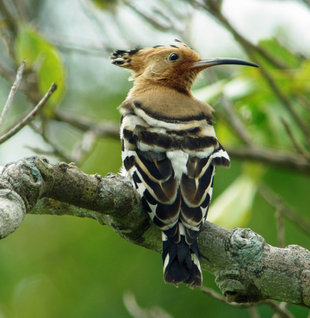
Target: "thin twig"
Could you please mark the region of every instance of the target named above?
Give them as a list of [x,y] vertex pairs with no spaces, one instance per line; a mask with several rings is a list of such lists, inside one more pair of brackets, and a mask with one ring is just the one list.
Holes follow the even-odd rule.
[[50,156],[56,156],[55,152],[53,151],[55,150],[45,150],[41,148],[37,147],[29,146],[30,145],[25,145],[24,147],[39,155]]
[[167,31],[171,29],[172,27],[170,23],[167,23],[166,25],[154,18],[154,17],[143,11],[139,8],[129,1],[127,0],[123,0],[123,3],[129,7],[131,9],[145,20],[150,24],[156,28],[163,31]]
[[19,87],[22,80],[22,78],[25,66],[26,64],[24,59],[22,63],[19,67],[17,71],[15,80],[12,86],[6,102],[3,108],[2,112],[0,116],[0,129],[2,125],[7,114],[13,103],[14,98],[17,91]]
[[283,247],[285,247],[285,231],[283,215],[282,211],[283,209],[281,201],[277,204],[275,215],[276,220],[277,232],[277,236],[278,246],[282,248]]
[[19,131],[26,125],[31,121],[33,120],[36,115],[41,109],[45,104],[50,97],[57,88],[57,86],[54,82],[44,96],[34,108],[18,123],[10,130],[7,133],[0,137],[0,144],[4,142],[14,135]]
[[14,72],[13,71],[2,64],[0,64],[0,75],[1,75],[9,81],[12,82],[14,81],[16,76]]
[[[309,10],[310,8],[310,0],[302,0],[302,1],[306,6],[306,8],[307,6]],[[310,313],[309,314],[310,316]]]
[[96,132],[97,135],[101,137],[110,137],[114,138],[119,139],[119,125],[112,121],[105,121],[97,123],[89,119],[85,118],[85,116],[80,116],[72,113],[66,112],[59,110],[57,110],[55,114],[54,119],[58,121],[64,122],[82,131],[86,132],[90,130]]
[[94,147],[95,144],[97,139],[97,133],[94,131],[90,130],[85,133],[81,141],[73,151],[72,157],[73,157],[77,165],[79,165],[83,162],[84,162],[86,158],[90,153]]
[[280,306],[279,303],[274,300],[269,299],[265,301],[265,305],[266,304],[270,307],[277,313],[279,318],[294,318],[294,317],[285,307],[283,308],[280,303]]
[[[303,157],[297,154],[287,153],[281,152],[277,150],[254,147],[233,148],[226,147],[226,148],[232,157],[244,160],[250,160],[267,163],[285,168],[293,169],[296,171],[310,173],[310,163],[306,161]],[[65,122],[78,129],[85,132],[91,130],[96,132],[99,137],[110,137],[119,139],[119,126],[114,122],[109,121],[98,123],[94,123],[92,120],[76,115],[57,110],[54,119],[63,122]]]
[[157,306],[149,309],[144,309],[139,306],[133,293],[129,292],[125,292],[123,296],[123,302],[126,308],[131,315],[136,318],[171,318],[173,317],[161,308]]
[[202,287],[201,290],[204,293],[221,302],[236,308],[244,309],[245,308],[251,308],[257,306],[257,305],[266,304],[272,308],[276,313],[280,314],[280,318],[293,318],[291,314],[285,309],[281,308],[279,304],[275,301],[271,300],[265,300],[253,303],[231,303],[227,301],[225,297],[219,294],[210,288]]
[[[287,302],[281,302],[279,305],[279,306],[282,310],[286,310],[287,312],[288,304]],[[282,317],[281,314],[280,315],[277,311],[272,317],[273,318],[280,318]]]
[[260,317],[257,306],[252,307],[248,308],[249,313],[251,317],[252,318],[260,318]]
[[5,39],[8,49],[9,49],[9,53],[12,58],[15,58],[15,51],[14,42],[18,29],[17,22],[16,24],[17,19],[14,19],[14,18],[9,9],[8,6],[13,6],[15,5],[11,2],[0,0],[0,10],[1,14],[4,18],[10,34],[6,37],[3,38]]
[[226,149],[231,156],[232,157],[238,159],[266,163],[270,165],[273,165],[279,168],[280,167],[288,169],[292,169],[296,172],[300,172],[310,174],[310,164],[303,156],[294,153],[284,152],[274,149],[263,148],[258,146],[248,147],[228,147],[227,145]]
[[30,127],[43,138],[44,142],[52,148],[52,149],[51,153],[50,151],[47,152],[43,150],[32,148],[34,151],[37,150],[39,154],[44,154],[44,153],[53,155],[61,160],[65,162],[71,162],[75,161],[71,157],[58,147],[58,145],[51,140],[47,135],[45,129],[36,127],[35,125],[31,124],[30,123]]
[[177,23],[171,19],[171,17],[172,15],[167,14],[161,10],[159,10],[158,8],[154,10],[154,13],[160,16],[161,16],[161,18],[169,24],[170,28],[171,29],[172,29],[177,33],[181,35],[182,34],[183,36],[184,32],[182,29],[179,29]]
[[[301,130],[305,136],[308,144],[310,144],[310,128],[303,120],[299,115],[294,106],[291,102],[289,98],[283,93],[276,82],[267,70],[267,69],[262,66],[260,66],[261,73],[269,85],[273,92],[281,102],[291,115],[292,117],[299,126]],[[252,46],[254,45],[249,45],[249,42],[244,38],[235,30],[224,16],[220,15],[218,18],[235,37],[237,41],[241,44],[249,56],[255,63],[259,64],[259,61],[253,51],[256,48]]]
[[65,51],[73,51],[76,53],[87,55],[102,57],[104,57],[113,50],[112,47],[108,47],[102,43],[101,46],[94,46],[91,44],[81,44],[83,40],[76,39],[76,42],[71,41],[69,40],[65,40],[58,38],[54,35],[49,32],[45,32],[46,38],[56,46],[61,49]]
[[[300,116],[297,111],[296,111],[294,106],[289,99],[281,90],[275,81],[269,73],[265,68],[261,67],[260,69],[262,74],[267,82],[268,82],[270,88],[272,89],[274,93],[282,103],[289,112],[294,120],[298,125],[306,138],[308,145],[310,145],[310,129],[308,124],[304,122],[304,121]],[[256,59],[252,57],[253,61],[257,61]]]
[[296,97],[297,99],[301,106],[302,106],[308,111],[310,111],[310,102],[309,97],[304,95],[299,94],[297,95],[298,94],[294,95],[295,99]]
[[[248,55],[255,63],[260,64],[255,53],[257,49],[254,45],[241,35],[230,23],[228,19],[224,16],[220,10],[211,6],[206,4],[199,0],[196,0],[192,2],[198,5],[206,10],[210,13],[230,32],[244,49]],[[299,115],[294,106],[291,102],[289,98],[284,94],[270,74],[265,68],[261,66],[260,69],[263,76],[267,82],[274,93],[284,106],[290,113],[300,128],[306,138],[307,143],[310,145],[310,128],[303,120]],[[261,47],[258,53],[262,54],[264,51]],[[268,54],[263,57],[268,57]]]
[[251,51],[255,51],[272,64],[278,68],[283,70],[288,68],[285,64],[278,59],[271,55],[265,50],[262,47],[255,45],[244,37],[231,26],[227,19],[223,16],[221,11],[217,9],[215,9],[213,5],[208,5],[202,1],[198,0],[191,0],[192,4],[204,9],[210,13],[212,15],[230,31],[234,36],[239,43],[244,47]]
[[248,133],[243,123],[233,110],[231,103],[225,95],[222,95],[221,102],[221,104],[223,108],[226,112],[228,116],[229,120],[229,124],[236,134],[245,144],[250,146],[252,144],[250,135]]
[[266,201],[272,206],[276,208],[280,203],[282,207],[281,213],[286,217],[295,224],[308,235],[309,235],[310,231],[310,222],[305,218],[286,204],[281,198],[266,186],[265,185],[260,187],[259,188],[259,192]]
[[[228,304],[234,305],[236,303],[228,303],[225,297],[219,294],[212,289],[210,288],[205,287],[201,287],[201,291],[205,294],[206,294],[215,299],[223,303]],[[240,305],[243,306],[243,305],[244,304]],[[245,307],[241,307],[244,308],[246,308]],[[247,307],[249,306],[245,306]]]
[[291,140],[294,146],[298,152],[302,155],[303,155],[306,160],[310,161],[310,154],[297,139],[292,130],[287,120],[283,117],[281,117],[281,121],[285,128],[287,133]]

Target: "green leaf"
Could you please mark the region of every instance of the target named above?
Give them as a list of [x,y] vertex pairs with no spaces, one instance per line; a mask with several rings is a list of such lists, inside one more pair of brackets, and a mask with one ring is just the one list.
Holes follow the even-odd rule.
[[114,10],[118,3],[118,1],[116,0],[92,0],[92,3],[98,8],[102,10]]
[[269,53],[274,59],[279,61],[288,66],[289,67],[298,67],[300,61],[298,57],[292,52],[287,48],[282,45],[276,38],[270,38],[272,39],[267,39],[259,41],[259,46]]
[[249,221],[252,213],[252,208],[259,181],[264,174],[265,170],[262,166],[254,164],[246,164],[244,167],[244,171],[242,175],[237,178],[222,194],[217,197],[211,205],[208,217],[208,221],[229,229],[236,227],[245,227]]
[[57,91],[52,95],[44,109],[47,115],[51,115],[56,107],[58,106],[65,92],[65,73],[64,66],[59,53],[57,49],[35,30],[28,25],[24,24],[20,24],[19,30],[15,45],[16,45],[17,58],[19,63],[24,59],[26,60],[26,67],[34,70],[37,76],[38,87],[42,95],[46,93],[52,83],[55,82],[58,86]]
[[310,84],[309,80],[310,68],[310,59],[309,59],[302,61],[300,68],[298,68],[294,75],[294,81],[291,80],[292,90],[295,94],[298,93],[302,94],[307,95],[310,93]]

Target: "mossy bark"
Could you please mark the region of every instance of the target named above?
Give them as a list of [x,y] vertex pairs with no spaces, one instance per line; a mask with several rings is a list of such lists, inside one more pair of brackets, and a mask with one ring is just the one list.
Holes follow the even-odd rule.
[[[26,213],[58,215],[70,215],[95,219],[102,225],[109,225],[120,235],[131,242],[159,252],[161,251],[160,231],[151,223],[129,181],[120,175],[109,174],[103,178],[98,175],[86,175],[73,164],[58,163],[52,164],[42,156],[35,156],[6,165],[1,171],[0,178],[0,238],[5,237],[17,229],[20,225]],[[209,260],[202,258],[202,267],[215,275],[216,282],[229,301],[240,302],[254,302],[270,298],[310,307],[310,252],[300,246],[292,245],[285,248],[278,248],[267,244],[263,238],[249,229],[238,229],[228,230],[213,224],[206,222],[199,237],[199,247],[202,254],[207,256]]]

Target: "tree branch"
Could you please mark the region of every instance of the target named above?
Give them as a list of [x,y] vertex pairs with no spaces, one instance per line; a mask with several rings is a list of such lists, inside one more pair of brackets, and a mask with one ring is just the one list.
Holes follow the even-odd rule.
[[281,151],[274,149],[263,148],[258,146],[252,146],[250,147],[225,147],[225,148],[232,158],[266,163],[279,167],[285,168],[304,173],[310,173],[310,163],[302,155]]
[[[287,169],[292,169],[299,172],[310,173],[310,162],[302,155],[286,152],[276,149],[270,149],[252,145],[248,136],[241,123],[236,121],[235,123],[228,123],[234,126],[239,125],[239,133],[234,130],[238,135],[243,134],[245,138],[240,138],[246,143],[251,143],[246,146],[237,148],[238,147],[225,147],[232,158],[261,162]],[[89,119],[79,116],[75,114],[69,113],[63,111],[57,110],[54,119],[58,121],[64,122],[82,131],[86,132],[91,131],[99,137],[110,137],[119,139],[119,125],[114,122],[106,121],[96,123]]]
[[54,119],[61,122],[64,122],[80,130],[85,132],[89,131],[93,131],[97,136],[104,137],[110,137],[119,139],[119,129],[120,131],[119,125],[112,121],[102,121],[98,123],[86,118],[85,116],[80,116],[76,114],[59,110],[57,110],[54,115]]
[[3,108],[2,112],[0,116],[0,129],[8,112],[11,107],[16,93],[19,87],[22,80],[22,77],[26,63],[25,64],[25,60],[23,60],[23,61],[19,68],[18,68],[15,80],[11,88],[11,90],[8,97],[6,102]]
[[[257,57],[257,53],[258,53],[281,69],[286,68],[285,66],[280,64],[269,54],[262,48],[254,45],[239,33],[233,26],[230,22],[223,14],[218,5],[218,1],[209,1],[191,0],[192,4],[205,9],[209,13],[222,25],[234,36],[237,42],[241,45],[253,62],[260,64],[260,62]],[[291,101],[284,93],[277,83],[273,78],[268,70],[262,65],[260,65],[261,73],[267,83],[274,94],[291,115],[294,120],[298,125],[306,138],[307,142],[309,146],[310,140],[310,130],[307,124],[304,120],[299,114]]]
[[[161,248],[160,232],[156,226],[152,225],[129,181],[122,176],[110,174],[103,178],[98,175],[88,175],[83,173],[73,164],[51,164],[43,157],[38,156],[25,159],[7,165],[3,167],[0,179],[0,234],[2,238],[14,231],[21,223],[25,213],[65,215],[66,214],[95,219],[101,223],[111,226],[124,238],[134,243],[159,252]],[[239,229],[227,230],[206,221],[199,238],[199,246],[202,254],[207,255],[211,262],[202,259],[203,268],[214,274],[219,287],[229,301],[239,302],[256,302],[270,298],[310,307],[310,252],[300,246],[292,245],[285,248],[277,248],[267,244],[261,236],[248,229]]]
[[30,121],[34,119],[36,115],[42,108],[46,103],[50,97],[57,88],[57,86],[54,82],[44,96],[32,110],[20,121],[11,129],[6,133],[2,136],[0,138],[0,144],[3,143],[14,135],[30,122]]

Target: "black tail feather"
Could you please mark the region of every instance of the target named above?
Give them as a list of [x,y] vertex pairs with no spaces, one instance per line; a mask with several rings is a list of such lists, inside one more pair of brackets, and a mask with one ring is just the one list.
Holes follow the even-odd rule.
[[199,258],[199,253],[197,241],[195,241],[190,245],[187,244],[183,235],[181,235],[180,243],[176,243],[170,237],[163,241],[163,254],[162,254],[164,265],[164,278],[167,283],[172,283],[176,285],[180,283],[185,283],[190,285],[193,287],[202,285],[202,275],[200,267]]

